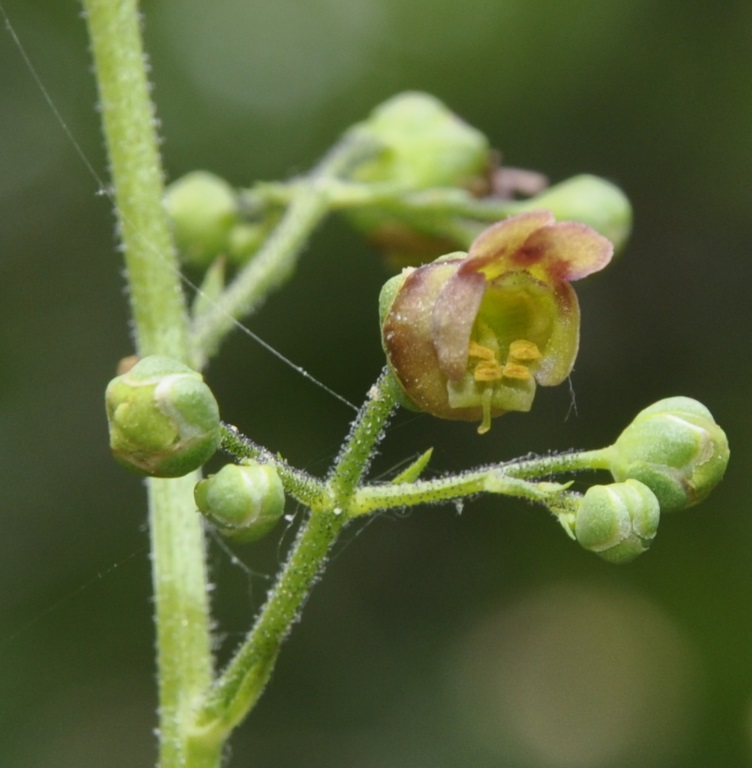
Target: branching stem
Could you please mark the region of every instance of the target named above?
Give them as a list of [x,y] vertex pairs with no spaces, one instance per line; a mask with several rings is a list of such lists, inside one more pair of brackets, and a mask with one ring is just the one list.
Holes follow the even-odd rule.
[[327,557],[348,517],[345,512],[378,442],[383,435],[384,427],[395,406],[394,394],[386,376],[382,374],[357,417],[328,481],[327,504],[312,511],[300,532],[287,560],[252,629],[244,642],[210,691],[196,720],[193,732],[196,743],[212,743],[223,740],[248,713],[259,699],[271,675],[282,643],[296,620],[312,588],[325,565]]
[[289,278],[308,239],[332,208],[327,181],[346,172],[374,151],[373,142],[351,135],[343,138],[308,176],[296,183],[283,218],[259,251],[207,311],[201,314],[193,330],[193,347],[199,363],[203,364],[218,348],[221,342],[237,321],[254,311],[269,294],[283,285]]
[[[157,632],[158,673],[160,692],[160,768],[219,768],[225,739],[258,701],[273,670],[280,649],[321,572],[342,528],[352,518],[382,509],[463,498],[482,492],[516,496],[546,504],[565,522],[575,494],[544,478],[560,473],[607,466],[606,450],[530,459],[425,481],[417,479],[429,452],[393,484],[363,484],[363,480],[397,400],[394,382],[385,371],[371,390],[326,481],[315,479],[225,425],[222,446],[240,460],[258,460],[275,465],[288,493],[307,506],[310,512],[250,633],[222,674],[213,679],[204,535],[192,495],[198,472],[177,480],[152,480],[148,482]],[[239,318],[248,314],[288,279],[309,236],[331,209],[372,204],[387,212],[430,222],[436,217],[455,217],[452,233],[461,241],[471,238],[474,230],[464,219],[484,220],[510,214],[509,202],[475,200],[451,189],[404,196],[386,186],[368,190],[347,182],[347,172],[376,149],[357,132],[348,133],[308,177],[286,187],[266,187],[269,199],[289,192],[281,222],[259,252],[190,328],[175,251],[164,206],[163,178],[145,64],[136,0],[83,0],[88,21],[116,199],[119,230],[124,252],[138,354],[164,354],[200,368]]]

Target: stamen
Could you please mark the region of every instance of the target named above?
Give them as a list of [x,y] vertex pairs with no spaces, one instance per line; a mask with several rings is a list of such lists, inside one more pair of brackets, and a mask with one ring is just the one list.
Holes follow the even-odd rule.
[[537,345],[533,342],[523,339],[512,341],[509,348],[509,358],[518,361],[532,361],[541,358],[541,353]]
[[473,376],[476,382],[488,382],[500,380],[504,374],[502,366],[495,360],[488,362],[480,362],[475,368],[473,372]]
[[469,344],[469,348],[468,352],[469,356],[480,360],[489,361],[496,361],[496,355],[494,351],[488,347],[481,345],[476,342],[471,340]]
[[532,376],[528,368],[524,365],[513,362],[507,362],[501,371],[504,378],[507,378],[519,380],[528,380],[532,378]]

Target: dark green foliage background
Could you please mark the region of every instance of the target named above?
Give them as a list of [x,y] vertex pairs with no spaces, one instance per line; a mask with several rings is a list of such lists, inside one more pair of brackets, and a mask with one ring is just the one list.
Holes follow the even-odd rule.
[[[752,245],[752,4],[615,0],[587,3],[510,0],[350,0],[193,2],[146,2],[144,11],[169,178],[203,166],[242,186],[257,178],[284,178],[308,168],[343,129],[397,90],[430,90],[489,136],[509,164],[540,169],[556,181],[586,170],[613,179],[625,189],[635,206],[635,236],[615,265],[578,287],[583,309],[582,348],[572,380],[577,410],[566,387],[540,392],[532,414],[505,416],[484,439],[469,426],[400,414],[373,471],[378,474],[431,445],[437,472],[537,451],[599,446],[612,440],[637,410],[660,397],[682,393],[706,402],[728,433],[734,455],[725,482],[703,506],[664,521],[652,552],[630,567],[611,567],[579,550],[543,512],[509,500],[468,502],[460,518],[451,505],[384,517],[348,534],[284,650],[276,678],[253,718],[233,740],[234,765],[381,768],[520,766],[743,766],[750,762],[752,717],[752,519],[750,515],[750,249]],[[0,646],[0,763],[7,768],[114,768],[154,763],[154,684],[149,569],[143,487],[110,460],[101,397],[118,359],[131,351],[120,261],[114,244],[112,208],[49,108],[9,34],[0,33]],[[317,234],[287,292],[274,296],[250,325],[254,332],[350,400],[358,403],[382,366],[376,323],[376,295],[388,272],[372,248],[334,219]],[[324,474],[348,426],[350,411],[240,334],[208,372],[226,418],[297,465]],[[494,714],[456,660],[481,625],[520,616],[521,606],[551,605],[552,596],[575,596],[571,628],[547,614],[518,649],[548,643],[533,676],[518,689],[556,702],[563,719],[599,741],[598,691],[616,699],[614,726],[636,732],[605,739],[662,743],[650,756],[557,740],[555,716],[533,725],[527,747],[515,747],[514,717],[528,705],[514,699],[495,736],[478,737],[473,725]],[[4,0],[6,10],[51,98],[97,175],[107,177],[83,22],[76,2]],[[626,649],[596,642],[603,601],[630,611],[626,624],[643,628],[640,703],[657,724],[646,738],[619,700],[625,690],[613,684]],[[263,577],[248,577],[215,545],[211,553],[223,658],[247,627],[267,584]],[[573,632],[598,671],[587,711],[569,670],[577,656],[565,641]],[[257,574],[272,574],[292,533],[237,553]],[[475,661],[494,677],[493,649]],[[542,735],[552,736],[553,753],[535,752]]]

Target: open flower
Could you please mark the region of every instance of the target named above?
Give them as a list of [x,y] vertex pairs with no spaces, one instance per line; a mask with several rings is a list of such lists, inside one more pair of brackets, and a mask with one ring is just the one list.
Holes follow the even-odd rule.
[[574,222],[557,222],[549,211],[533,211],[506,219],[486,229],[472,244],[468,253],[452,253],[420,268],[407,269],[384,285],[380,301],[382,341],[390,366],[405,395],[407,406],[446,419],[481,420],[480,434],[489,430],[491,419],[508,411],[529,411],[537,384],[552,386],[563,382],[572,370],[579,343],[579,304],[570,282],[604,268],[612,257],[613,245],[585,224]]

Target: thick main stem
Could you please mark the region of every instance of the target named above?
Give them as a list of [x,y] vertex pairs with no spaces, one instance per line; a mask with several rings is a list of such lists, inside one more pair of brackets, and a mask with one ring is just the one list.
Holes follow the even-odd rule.
[[160,768],[219,768],[223,741],[196,743],[189,740],[190,728],[197,707],[212,681],[213,669],[210,645],[208,593],[205,560],[205,542],[200,516],[195,510],[193,490],[198,478],[195,473],[175,480],[150,480],[150,521],[153,581],[155,591],[160,712]]
[[163,177],[156,133],[154,111],[150,98],[139,25],[138,8],[135,0],[83,0],[92,44],[102,117],[116,201],[119,232],[123,247],[138,351],[141,356],[158,353],[166,354],[190,364],[185,303],[179,279],[179,268],[163,202]]
[[[171,235],[163,205],[162,171],[139,25],[138,7],[135,0],[83,0],[92,46],[104,128],[116,198],[119,232],[122,239],[138,354],[165,354],[190,364],[187,314]],[[151,480],[148,484],[157,631],[157,658],[160,693],[160,768],[214,768],[219,765],[219,744],[192,754],[184,731],[199,697],[211,684],[212,668],[203,531],[193,502],[192,488],[198,478],[193,475],[177,480]]]

